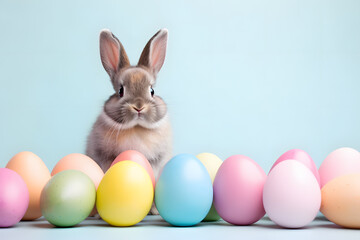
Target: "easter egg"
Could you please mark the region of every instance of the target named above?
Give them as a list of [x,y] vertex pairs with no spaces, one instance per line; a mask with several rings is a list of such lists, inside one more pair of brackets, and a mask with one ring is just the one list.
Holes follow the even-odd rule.
[[155,196],[155,200],[156,206],[162,218],[169,223],[175,226],[190,226],[195,225],[202,221],[205,218],[209,211],[212,203],[213,191],[211,179],[204,165],[195,156],[188,154],[179,154],[171,159],[164,167],[156,185]]
[[121,161],[125,161],[128,160],[133,161],[141,165],[148,173],[151,179],[152,183],[155,189],[155,179],[154,175],[153,170],[149,162],[144,155],[137,151],[133,150],[127,150],[118,155],[112,163],[110,167],[111,167],[115,164]]
[[360,174],[350,174],[348,175],[344,175],[334,179],[327,183],[321,190],[322,199],[321,206],[321,211],[325,216],[329,220],[333,222],[338,225],[348,228],[360,228]]
[[64,157],[56,164],[51,173],[52,176],[62,171],[71,169],[74,170],[78,170],[86,174],[93,182],[97,190],[99,184],[101,180],[104,175],[104,173],[97,163],[94,160],[87,156],[83,154],[77,153],[73,153]]
[[138,163],[131,161],[121,161],[110,168],[105,174],[100,184],[97,192],[96,207],[102,219],[111,225],[116,226],[129,226],[134,225],[142,220],[147,215],[151,208],[154,195],[153,185],[149,175],[145,169]]
[[281,155],[273,165],[270,171],[278,164],[283,161],[291,159],[293,160],[297,160],[299,162],[303,164],[313,173],[319,184],[320,186],[320,178],[319,173],[316,166],[314,162],[308,153],[302,150],[298,149],[294,149],[290,150]]
[[[207,170],[210,176],[212,182],[212,184],[214,180],[217,172],[222,163],[221,159],[215,155],[210,153],[201,153],[196,156],[203,164]],[[213,204],[212,205],[207,216],[202,220],[205,221],[215,221],[220,219],[220,217],[216,211],[216,210]]]
[[42,189],[49,180],[51,176],[48,169],[44,163],[38,156],[31,152],[20,152],[11,158],[11,159],[5,167],[18,173],[22,177],[26,184],[29,192],[29,205],[27,210],[22,220],[33,220],[38,218],[42,215],[40,207],[40,197]]
[[80,171],[76,170],[64,170],[51,178],[42,191],[40,203],[43,216],[53,225],[61,227],[68,227],[76,225],[85,219],[90,213],[95,206],[96,190],[93,182],[87,175]]
[[266,175],[262,168],[253,160],[243,155],[235,155],[228,158],[223,162],[218,171],[214,181],[214,205],[221,218],[230,223],[236,225],[248,225],[256,222],[264,216],[265,212],[262,201],[263,187],[266,179]]
[[337,177],[344,175],[355,173],[360,173],[360,154],[357,150],[350,148],[339,148],[328,155],[320,166],[319,171],[321,183],[321,188],[328,182]]
[[319,185],[313,173],[303,164],[296,160],[286,160],[275,166],[269,174],[265,183],[263,191],[263,203],[267,214],[271,220],[280,226],[287,228],[300,228],[305,226],[311,222],[316,216],[319,210],[321,202],[321,194]]
[[19,174],[9,169],[5,168],[0,168],[0,227],[9,227],[14,225],[19,222],[24,215],[28,207],[29,201],[29,193],[26,184]]

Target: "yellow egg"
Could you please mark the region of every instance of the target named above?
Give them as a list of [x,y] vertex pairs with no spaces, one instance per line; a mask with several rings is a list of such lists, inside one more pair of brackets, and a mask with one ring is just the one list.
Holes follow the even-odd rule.
[[154,191],[151,179],[146,170],[138,163],[131,161],[123,161],[116,164],[106,172],[98,188],[97,193],[96,206],[99,214],[104,221],[114,226],[131,226],[141,221],[148,213],[152,205],[154,195]]
[[101,181],[104,174],[102,170],[99,166],[94,160],[87,156],[83,154],[77,153],[73,153],[64,157],[56,164],[51,173],[52,177],[53,176],[58,173],[65,170],[78,170],[86,174],[93,182],[96,188],[97,189],[100,182]]
[[201,153],[196,156],[203,164],[207,170],[210,176],[212,182],[212,184],[214,180],[217,172],[223,161],[218,157],[215,155],[211,153]]
[[[201,153],[196,156],[202,163],[204,165],[208,172],[210,176],[212,183],[213,183],[218,170],[223,162],[220,158],[215,155],[211,153]],[[203,221],[215,221],[220,219],[220,217],[217,212],[213,204],[212,205],[207,215],[204,219]]]
[[327,219],[341,226],[348,228],[360,228],[360,174],[351,174],[338,177],[332,180],[325,185],[321,190],[322,198],[321,209],[320,209]]
[[22,220],[33,220],[38,218],[42,215],[40,207],[40,198],[41,192],[44,187],[50,178],[50,173],[48,169],[42,160],[36,155],[34,153],[25,151],[26,152],[21,152],[12,157],[6,166],[6,168],[10,169],[18,173],[22,177],[26,184],[29,191],[29,205],[27,210]]

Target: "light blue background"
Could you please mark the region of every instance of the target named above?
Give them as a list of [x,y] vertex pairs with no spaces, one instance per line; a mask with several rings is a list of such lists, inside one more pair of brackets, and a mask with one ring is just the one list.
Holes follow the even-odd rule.
[[212,152],[224,159],[232,154],[244,154],[254,159],[267,171],[279,155],[291,148],[302,148],[310,153],[318,166],[328,153],[339,147],[346,146],[360,149],[360,1],[315,1],[267,0],[244,1],[114,1],[37,1],[1,0],[0,5],[0,142],[0,166],[4,166],[12,155],[20,151],[29,150],[39,155],[51,169],[60,158],[72,152],[84,152],[87,135],[104,102],[113,92],[109,79],[100,62],[98,44],[98,33],[103,28],[110,28],[122,42],[131,60],[135,64],[148,39],[159,29],[165,27],[170,30],[167,58],[159,76],[155,91],[167,101],[174,130],[174,153],[189,153]]

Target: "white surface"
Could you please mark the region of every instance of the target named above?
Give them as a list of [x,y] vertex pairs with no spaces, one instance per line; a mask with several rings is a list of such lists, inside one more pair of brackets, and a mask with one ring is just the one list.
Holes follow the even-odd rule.
[[132,227],[112,227],[103,221],[96,219],[89,219],[83,222],[76,227],[68,228],[55,228],[42,218],[38,220],[29,222],[22,222],[11,228],[0,229],[0,240],[21,239],[32,239],[36,240],[47,239],[55,240],[60,239],[99,239],[103,240],[108,239],[172,239],[218,239],[222,240],[229,239],[241,239],[245,240],[256,239],[274,239],[278,240],[283,239],[290,240],[303,239],[322,239],[326,240],[337,239],[360,239],[360,231],[352,229],[344,229],[326,220],[322,217],[319,217],[308,226],[302,229],[284,229],[277,226],[266,217],[251,226],[234,226],[222,221],[207,223],[201,223],[194,227],[172,227],[158,216],[147,216],[142,222]]

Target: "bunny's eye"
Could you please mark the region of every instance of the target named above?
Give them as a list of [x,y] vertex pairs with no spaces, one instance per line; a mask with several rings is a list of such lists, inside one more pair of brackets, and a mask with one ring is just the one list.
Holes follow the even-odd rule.
[[121,85],[119,92],[119,96],[122,97],[123,97],[124,93],[124,87]]
[[150,91],[152,98],[154,94],[154,90],[151,86],[150,89]]

